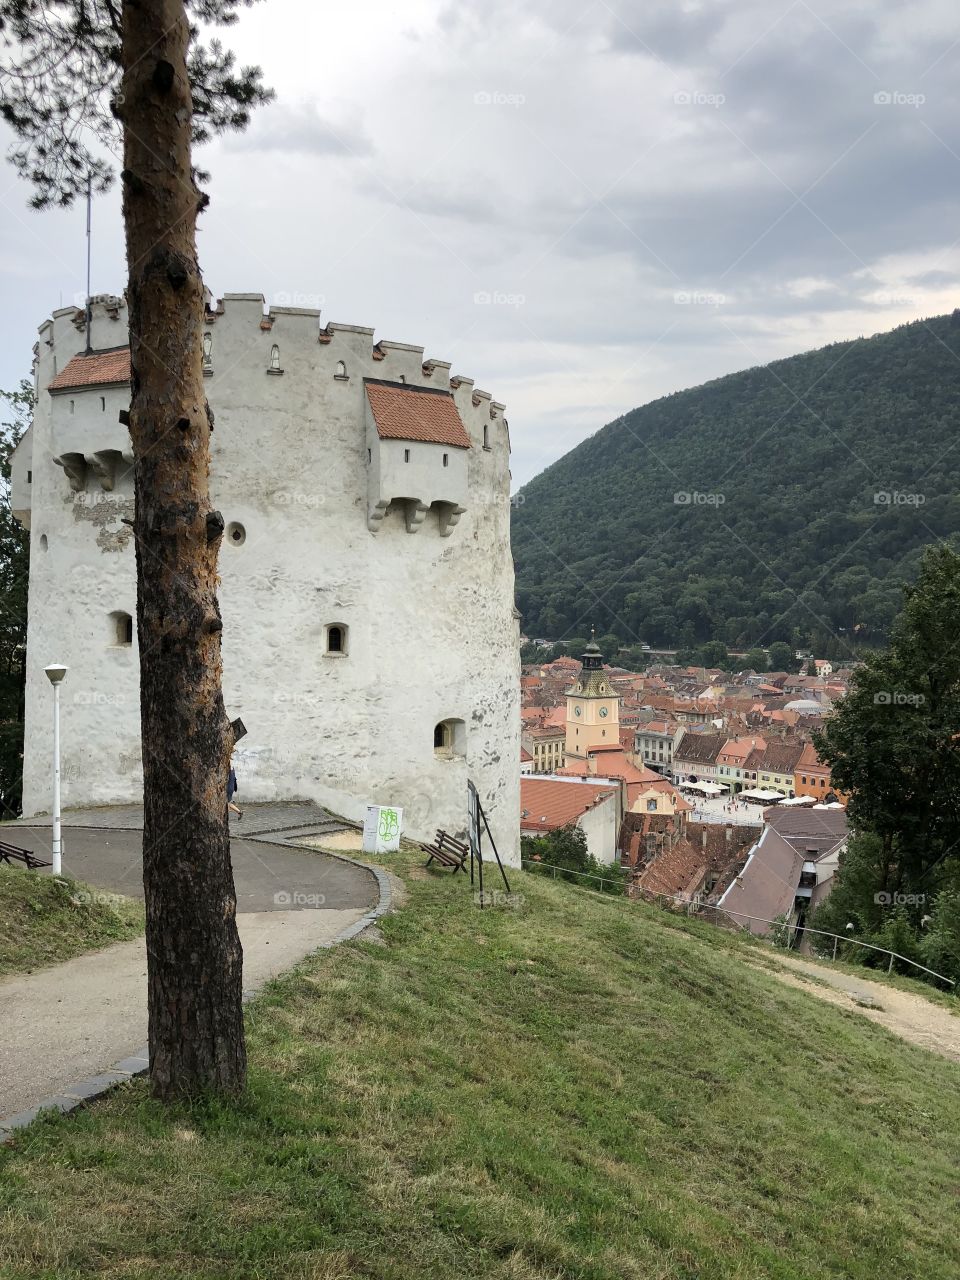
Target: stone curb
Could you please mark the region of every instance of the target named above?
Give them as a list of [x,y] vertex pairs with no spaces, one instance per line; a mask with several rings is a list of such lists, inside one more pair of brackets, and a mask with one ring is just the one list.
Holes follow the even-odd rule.
[[[147,1073],[149,1065],[149,1046],[145,1046],[96,1075],[70,1085],[59,1093],[42,1100],[33,1107],[0,1120],[0,1143],[6,1143],[35,1120],[42,1111],[70,1112],[109,1093],[116,1085]],[[314,950],[329,949],[360,934],[391,908],[392,890],[388,875],[379,867],[323,850],[325,855],[359,867],[372,874],[378,886],[378,900],[363,916],[327,942],[319,944]],[[278,840],[261,841],[285,847],[305,848],[291,842]],[[259,988],[244,990],[243,1000],[246,1004],[257,995]]]

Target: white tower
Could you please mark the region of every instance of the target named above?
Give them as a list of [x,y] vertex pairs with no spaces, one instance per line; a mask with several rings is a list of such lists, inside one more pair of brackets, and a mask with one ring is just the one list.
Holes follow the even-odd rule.
[[[371,328],[319,323],[319,312],[266,307],[258,294],[229,294],[207,313],[203,344],[208,397],[216,419],[211,444],[211,499],[227,522],[220,557],[225,701],[248,729],[234,756],[244,800],[312,799],[349,818],[360,819],[367,802],[403,806],[408,834],[431,837],[437,826],[464,831],[468,776],[477,786],[503,857],[519,857],[519,656],[509,536],[509,434],[501,405],[413,345],[374,340]],[[101,297],[93,305],[92,354],[86,355],[82,310],[63,309],[41,327],[35,365],[37,401],[34,422],[13,456],[13,509],[31,533],[23,812],[49,808],[49,689],[42,671],[53,655],[72,669],[62,708],[63,807],[137,801],[141,795],[135,564],[130,525],[134,506],[131,444],[119,415],[130,406],[125,303]]]

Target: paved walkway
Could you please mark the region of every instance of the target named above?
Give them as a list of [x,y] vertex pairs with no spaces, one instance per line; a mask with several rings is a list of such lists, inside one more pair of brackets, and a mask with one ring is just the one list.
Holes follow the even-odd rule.
[[[7,977],[0,982],[0,1120],[21,1111],[141,1050],[147,1040],[146,955],[143,939],[118,944],[21,977]],[[244,952],[244,987],[252,990],[290,967],[364,916],[364,908],[276,911],[243,914],[237,919]]]
[[[374,881],[350,864],[306,849],[271,843],[286,839],[285,834],[247,838],[244,822],[244,839],[232,838],[231,851],[239,913],[323,907],[368,909],[375,897]],[[139,830],[72,828],[63,831],[63,873],[103,891],[143,899],[141,834]],[[49,858],[49,829],[23,826],[18,830],[15,842]]]
[[690,821],[753,826],[759,829],[763,826],[763,808],[746,802],[734,802],[727,798],[720,797],[710,798],[696,798],[692,795],[685,795],[686,799],[696,807],[688,815]]
[[[145,946],[140,939],[118,944],[27,975],[0,978],[0,1122],[66,1090],[76,1081],[106,1071],[121,1061],[143,1054],[147,1035]],[[246,808],[243,823],[234,825],[231,847],[238,903],[238,925],[244,952],[244,989],[249,992],[360,924],[381,900],[376,876],[367,868],[305,848],[284,845],[286,839],[345,826],[314,806],[266,805]],[[65,819],[63,871],[103,892],[142,898],[142,813],[134,809],[72,813]],[[49,848],[50,829],[40,818],[18,823],[15,838],[7,825],[8,839],[42,853]],[[99,828],[78,823],[102,822]],[[244,839],[235,838],[242,826]]]
[[907,991],[774,950],[769,954],[786,972],[774,971],[781,980],[835,1005],[852,1009],[904,1039],[955,1061],[960,1061],[960,1017],[947,1008]]

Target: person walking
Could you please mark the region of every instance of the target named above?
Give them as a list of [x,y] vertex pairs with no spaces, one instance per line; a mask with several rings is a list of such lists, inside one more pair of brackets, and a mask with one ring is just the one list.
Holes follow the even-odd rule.
[[236,773],[231,762],[228,775],[227,788],[228,814],[230,809],[238,815],[238,820],[242,820],[243,815],[243,811],[237,804],[233,803],[233,798],[238,789]]

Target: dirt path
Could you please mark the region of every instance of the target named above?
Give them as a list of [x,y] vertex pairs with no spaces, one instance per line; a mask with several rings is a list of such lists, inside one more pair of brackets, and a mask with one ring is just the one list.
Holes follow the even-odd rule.
[[762,966],[787,984],[840,1007],[852,1009],[906,1040],[955,1061],[960,1061],[960,1018],[947,1009],[920,996],[773,950],[768,957],[778,967]]

